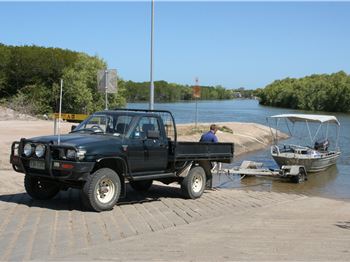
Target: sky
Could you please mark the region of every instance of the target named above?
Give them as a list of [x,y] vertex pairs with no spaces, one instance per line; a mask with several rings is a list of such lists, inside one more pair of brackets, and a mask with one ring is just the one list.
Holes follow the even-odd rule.
[[[227,88],[235,88],[244,87],[248,89],[261,88],[275,80],[290,77],[300,77],[316,73],[331,73],[343,70],[350,74],[350,2],[308,2],[185,2],[162,2],[155,0],[154,61],[154,79],[176,83],[193,85],[197,76],[201,85],[221,85]],[[33,45],[64,48],[99,56],[107,62],[109,68],[117,69],[120,77],[126,80],[139,81],[150,81],[150,55],[151,5],[149,1],[136,2],[0,2],[0,43],[8,45]]]

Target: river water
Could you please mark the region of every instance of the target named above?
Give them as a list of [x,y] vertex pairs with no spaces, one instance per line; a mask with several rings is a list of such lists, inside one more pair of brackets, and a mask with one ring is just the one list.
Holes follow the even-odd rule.
[[[301,194],[350,200],[350,114],[342,114],[334,113],[341,125],[340,130],[339,143],[342,153],[336,165],[323,172],[308,175],[308,181],[300,184],[294,184],[282,179],[268,178],[257,178],[251,177],[240,180],[238,176],[234,176],[220,175],[215,177],[214,182],[215,186],[219,187],[269,191]],[[211,101],[199,101],[197,105],[198,111],[198,122],[212,123],[223,122],[252,122],[266,125],[268,116],[287,113],[310,113],[310,112],[295,110],[262,106],[255,100],[237,100]],[[195,119],[195,110],[196,106],[195,102],[181,102],[177,103],[163,103],[155,104],[155,109],[171,111],[174,115],[176,123],[194,123]],[[269,153],[269,148],[266,149],[254,152],[235,158],[234,163],[230,166],[237,166],[244,160],[250,160],[263,162],[265,166],[272,168],[278,168]],[[130,103],[126,107],[133,108],[148,109],[148,103]],[[303,129],[306,126],[295,126],[301,133],[295,132],[300,139],[301,134],[306,134]],[[289,132],[285,125],[278,126],[283,132]],[[335,133],[330,142],[335,144]],[[312,131],[315,131],[316,126],[311,126]],[[330,131],[335,131],[335,129],[330,129]]]

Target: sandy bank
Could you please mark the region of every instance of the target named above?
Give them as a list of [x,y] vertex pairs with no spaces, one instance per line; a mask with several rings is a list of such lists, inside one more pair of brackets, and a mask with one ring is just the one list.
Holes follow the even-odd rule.
[[[231,142],[235,143],[235,156],[245,153],[265,148],[271,143],[271,135],[269,127],[263,125],[252,123],[246,123],[228,122],[226,123],[216,123],[221,127],[225,126],[233,133],[219,131],[216,133],[220,142]],[[0,169],[11,169],[9,162],[10,147],[12,142],[21,138],[28,138],[38,136],[53,134],[53,122],[51,121],[38,120],[34,121],[26,120],[8,120],[4,121],[0,121]],[[199,124],[195,132],[193,124],[180,124],[178,127],[179,141],[198,141],[202,133],[208,130],[210,124]],[[69,133],[72,123],[62,123],[61,129],[63,133]]]
[[[220,142],[231,142],[235,143],[235,156],[236,156],[253,151],[262,149],[266,147],[272,143],[271,131],[269,127],[260,124],[252,123],[226,122],[216,123],[220,127],[232,131],[232,133],[228,131],[223,132],[219,130],[216,134]],[[184,141],[199,141],[201,134],[208,131],[210,124],[202,124],[202,123],[197,126],[198,132],[194,131],[194,127],[193,124],[186,124],[178,125],[179,140]],[[281,133],[279,138],[287,138],[287,135]]]

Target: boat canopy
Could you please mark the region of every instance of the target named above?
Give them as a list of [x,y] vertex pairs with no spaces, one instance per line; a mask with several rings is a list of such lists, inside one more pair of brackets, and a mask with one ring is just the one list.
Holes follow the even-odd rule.
[[326,115],[322,115],[302,114],[279,114],[281,115],[275,115],[270,117],[273,118],[285,118],[294,123],[295,122],[305,122],[305,121],[321,123],[333,123],[338,125],[339,127],[340,125],[340,124],[335,116]]

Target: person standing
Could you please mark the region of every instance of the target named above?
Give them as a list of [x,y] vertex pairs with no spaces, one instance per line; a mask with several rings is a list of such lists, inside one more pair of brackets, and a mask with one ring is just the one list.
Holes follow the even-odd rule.
[[215,124],[211,124],[213,125],[210,125],[210,130],[202,135],[200,139],[200,142],[207,142],[218,143],[218,139],[216,135],[218,128]]
[[[215,124],[211,124],[213,125],[210,125],[210,130],[202,135],[199,142],[208,143],[218,143],[218,139],[216,135],[218,128]],[[211,164],[211,172],[219,172],[220,169],[221,171],[221,163],[213,162]],[[210,178],[208,182],[207,180],[207,188],[212,188],[212,178]]]

